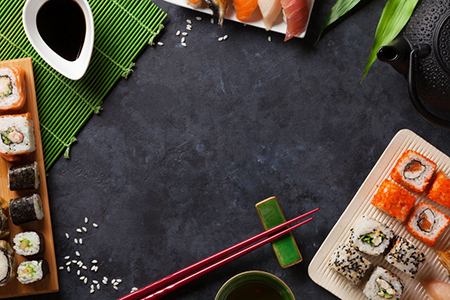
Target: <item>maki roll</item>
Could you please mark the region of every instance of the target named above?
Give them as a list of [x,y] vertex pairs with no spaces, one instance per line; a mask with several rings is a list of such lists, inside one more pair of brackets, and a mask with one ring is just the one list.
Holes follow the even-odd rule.
[[394,300],[400,298],[403,292],[403,285],[398,277],[393,274],[388,270],[378,266],[373,271],[363,290],[364,295],[371,300],[379,300],[390,299]]
[[408,221],[406,228],[414,237],[422,241],[429,246],[433,246],[436,240],[449,224],[450,218],[430,204],[425,203],[421,203],[416,206]]
[[42,280],[49,272],[49,266],[47,261],[43,259],[44,260],[37,260],[25,261],[20,264],[17,269],[17,278],[21,284],[28,284],[36,282]]
[[355,284],[359,283],[366,273],[369,268],[371,263],[352,247],[348,244],[344,244],[339,246],[333,254],[329,261],[328,266],[332,269],[336,271],[352,283]]
[[439,171],[430,189],[428,196],[428,198],[448,208],[450,208],[450,179],[446,177],[444,173],[441,171]]
[[30,113],[24,113],[26,114],[10,115],[6,115],[0,116],[0,153],[6,155],[18,155],[31,153],[36,150],[33,126]]
[[10,234],[9,223],[8,225],[7,219],[8,219],[4,210],[1,206],[0,209],[0,238],[4,238],[8,236]]
[[8,67],[4,68],[0,68],[0,111],[12,110],[16,110],[22,108],[25,103],[26,94],[25,89],[24,72],[22,68],[16,67]]
[[380,186],[372,201],[372,205],[384,211],[392,216],[396,218],[401,222],[405,221],[411,209],[414,205],[416,198],[406,190],[391,180],[385,179]]
[[15,275],[15,262],[13,249],[11,247],[6,241],[2,240],[0,240],[0,286],[3,286],[7,284]]
[[14,243],[13,247],[17,254],[24,256],[31,256],[41,254],[44,252],[45,243],[44,242],[44,238],[42,234],[37,232],[31,231],[26,232],[22,232],[15,235],[13,239],[13,243]]
[[44,216],[43,208],[41,199],[38,194],[32,194],[34,195],[13,199],[11,199],[9,203],[9,210],[11,221],[16,225],[21,225],[21,224],[37,220],[42,220]]
[[409,275],[413,278],[417,272],[419,267],[426,259],[425,255],[418,250],[411,242],[406,239],[402,237],[397,237],[395,242],[392,248],[385,257],[386,261],[401,271]]
[[8,171],[8,181],[10,190],[38,189],[40,183],[38,166],[37,161],[26,165],[11,166]]
[[356,224],[354,228],[351,229],[350,243],[355,249],[367,254],[377,256],[385,252],[390,243],[390,242],[394,235],[392,230],[375,220],[363,216]]
[[409,190],[413,192],[420,193],[424,191],[431,179],[436,168],[436,164],[432,161],[424,156],[412,150],[409,150],[404,153],[398,161],[391,173],[391,178],[398,183],[402,185]]

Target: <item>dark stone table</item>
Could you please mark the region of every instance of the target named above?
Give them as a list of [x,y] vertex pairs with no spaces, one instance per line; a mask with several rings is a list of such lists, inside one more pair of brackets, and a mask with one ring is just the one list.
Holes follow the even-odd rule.
[[[61,157],[47,174],[55,244],[58,265],[64,265],[64,257],[78,250],[85,264],[97,258],[99,271],[87,277],[101,281],[103,276],[123,279],[117,292],[109,284],[92,294],[74,272],[59,271],[60,293],[20,298],[24,299],[114,299],[126,294],[134,287],[141,287],[260,232],[263,228],[254,207],[255,203],[271,196],[277,196],[287,219],[316,207],[321,208],[314,221],[293,232],[304,258],[304,262],[287,269],[281,269],[269,244],[176,291],[163,299],[212,300],[222,284],[235,274],[250,270],[263,270],[277,275],[290,286],[297,299],[336,299],[333,295],[314,283],[306,273],[310,261],[394,135],[403,128],[411,129],[445,153],[450,154],[450,132],[428,123],[417,114],[410,101],[405,80],[389,66],[377,61],[361,85],[362,71],[370,51],[376,27],[385,2],[372,1],[359,8],[314,45],[334,0],[316,1],[306,38],[283,42],[283,35],[225,20],[224,29],[211,24],[209,16],[156,0],[157,4],[168,13],[165,29],[159,39],[165,45],[146,48],[137,60],[134,72],[128,80],[121,80],[104,101],[102,114],[92,117],[77,136],[78,142],[72,147],[70,161]],[[193,20],[193,28],[187,37],[187,48],[181,46],[177,30],[185,31],[186,19]],[[84,217],[89,217],[88,233],[77,234],[75,230],[84,225]],[[74,245],[73,238],[83,236],[83,245]],[[226,41],[218,42],[218,36],[229,35]],[[94,229],[91,222],[95,222],[100,226]]]

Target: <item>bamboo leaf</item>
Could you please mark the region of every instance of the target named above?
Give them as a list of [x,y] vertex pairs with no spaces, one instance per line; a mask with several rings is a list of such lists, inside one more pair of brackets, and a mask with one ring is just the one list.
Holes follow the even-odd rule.
[[332,8],[328,17],[326,21],[319,34],[318,41],[322,35],[323,31],[330,25],[336,21],[343,16],[359,3],[362,0],[337,0],[333,7]]
[[361,82],[367,74],[376,57],[377,52],[380,47],[388,44],[399,34],[410,18],[419,0],[388,0],[380,19],[375,35],[375,37],[369,57],[364,70]]

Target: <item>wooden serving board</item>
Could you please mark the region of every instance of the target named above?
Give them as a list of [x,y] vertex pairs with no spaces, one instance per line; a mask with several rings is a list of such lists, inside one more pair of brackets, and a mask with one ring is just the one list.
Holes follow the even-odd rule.
[[[57,269],[54,246],[50,212],[42,145],[36,96],[33,71],[31,58],[20,59],[0,62],[0,68],[5,67],[17,66],[23,69],[25,74],[26,96],[26,102],[23,108],[20,110],[2,114],[12,114],[29,112],[32,118],[36,143],[36,151],[28,155],[21,155],[21,161],[12,163],[0,158],[0,197],[4,200],[8,201],[11,199],[29,195],[33,193],[38,193],[42,200],[44,212],[44,216],[43,220],[27,223],[20,226],[16,226],[8,219],[11,232],[10,236],[6,239],[12,247],[12,242],[14,235],[20,232],[31,230],[39,232],[43,234],[45,239],[45,251],[43,255],[38,256],[38,258],[45,258],[49,264],[50,272],[42,281],[31,284],[23,285],[16,278],[12,279],[6,286],[0,288],[0,299],[6,298],[46,293],[57,292],[59,288],[57,273]],[[7,175],[9,167],[15,164],[29,163],[37,160],[40,174],[40,188],[36,191],[31,190],[21,191],[10,191],[8,187],[8,182]],[[26,259],[19,255],[15,254],[17,265]]]

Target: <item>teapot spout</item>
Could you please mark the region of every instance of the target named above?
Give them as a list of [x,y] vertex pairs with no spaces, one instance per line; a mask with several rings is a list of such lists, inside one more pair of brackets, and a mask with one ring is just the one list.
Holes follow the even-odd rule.
[[392,42],[385,46],[380,47],[377,53],[377,57],[380,61],[385,62],[389,64],[397,71],[403,75],[407,76],[409,68],[409,59],[410,53],[412,49],[410,43],[402,36],[398,36],[400,37],[395,38]]

